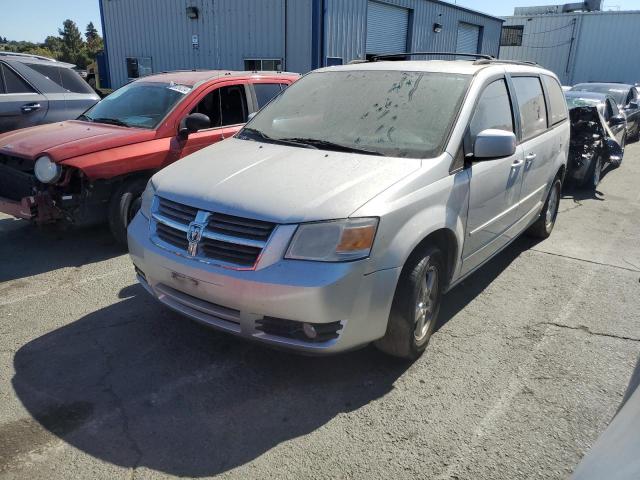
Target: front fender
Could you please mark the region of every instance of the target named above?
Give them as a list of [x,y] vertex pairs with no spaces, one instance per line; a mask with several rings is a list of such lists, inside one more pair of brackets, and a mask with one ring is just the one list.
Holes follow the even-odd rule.
[[429,235],[443,228],[454,235],[456,242],[456,252],[452,269],[454,279],[461,266],[461,258],[469,201],[469,175],[466,169],[453,174],[446,174],[433,183],[428,183],[428,178],[432,172],[418,175],[405,184],[378,197],[357,211],[357,216],[381,216],[380,224],[371,257],[370,267],[372,271],[394,268],[403,266],[416,247]]
[[90,181],[101,179],[109,179],[140,171],[154,171],[160,169],[179,158],[179,152],[171,144],[172,138],[161,138],[140,143],[103,150],[75,157],[62,161],[61,165],[75,168],[83,172]]

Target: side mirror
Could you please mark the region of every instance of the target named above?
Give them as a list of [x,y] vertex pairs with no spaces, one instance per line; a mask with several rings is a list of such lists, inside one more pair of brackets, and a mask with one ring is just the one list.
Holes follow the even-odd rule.
[[612,125],[621,125],[626,123],[626,117],[623,115],[617,115],[610,118],[609,123]]
[[630,103],[629,101],[628,108],[631,109],[638,109],[639,107],[639,105],[637,101],[631,101]]
[[248,121],[252,120],[257,114],[257,112],[253,112],[249,114],[247,120]]
[[187,138],[189,134],[204,129],[210,128],[211,124],[210,118],[206,115],[199,113],[192,113],[181,120],[178,132],[179,137]]
[[516,137],[514,133],[503,130],[495,129],[486,129],[477,134],[474,145],[473,158],[476,161],[488,160],[507,157],[514,155],[516,151]]

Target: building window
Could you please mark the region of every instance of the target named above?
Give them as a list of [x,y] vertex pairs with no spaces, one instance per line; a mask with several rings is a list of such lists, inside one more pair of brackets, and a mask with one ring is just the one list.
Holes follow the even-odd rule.
[[523,33],[524,25],[512,25],[510,26],[503,26],[502,31],[500,43],[501,46],[522,46]]
[[133,79],[143,77],[152,74],[152,61],[151,57],[127,57],[126,59],[127,75],[129,79]]
[[244,59],[245,70],[250,71],[282,71],[282,59]]

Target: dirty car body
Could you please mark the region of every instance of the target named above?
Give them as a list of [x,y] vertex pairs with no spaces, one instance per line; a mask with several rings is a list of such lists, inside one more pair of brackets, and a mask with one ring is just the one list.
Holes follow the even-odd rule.
[[[385,352],[405,358],[418,358],[433,330],[439,294],[455,285],[546,215],[545,204],[552,205],[549,226],[554,222],[569,145],[568,112],[556,75],[536,67],[462,61],[388,61],[327,68],[307,74],[277,98],[232,139],[200,151],[154,175],[147,186],[141,208],[128,229],[129,251],[141,284],[163,304],[192,319],[245,338],[307,353],[326,354],[357,348],[373,341]],[[395,351],[383,346],[398,317],[389,313],[407,305],[407,326],[399,341],[408,343]],[[395,293],[425,296],[428,288],[433,298],[416,301],[394,301]],[[417,263],[428,275],[406,276]],[[547,118],[544,98],[548,86],[552,115]],[[413,278],[426,284],[416,289],[405,287]],[[209,158],[221,158],[214,167]]]
[[[567,173],[567,178],[578,184],[584,184],[589,181],[595,167],[594,163],[600,158],[600,166],[603,170],[607,164],[619,165],[622,160],[624,151],[621,145],[624,141],[626,134],[624,124],[617,122],[608,110],[607,102],[612,103],[613,99],[605,95],[579,92],[566,92],[571,123],[571,140]],[[605,116],[609,116],[609,121],[605,120]]]
[[[113,196],[128,183],[143,182],[155,172],[181,158],[206,146],[232,136],[238,131],[251,113],[257,111],[265,97],[257,95],[266,88],[274,96],[296,79],[298,75],[275,72],[194,71],[165,73],[142,78],[123,87],[93,106],[77,119],[28,128],[0,135],[0,211],[39,223],[63,220],[78,226],[99,224],[107,220],[110,205],[119,200]],[[209,121],[205,128],[187,130],[184,120],[195,113]]]

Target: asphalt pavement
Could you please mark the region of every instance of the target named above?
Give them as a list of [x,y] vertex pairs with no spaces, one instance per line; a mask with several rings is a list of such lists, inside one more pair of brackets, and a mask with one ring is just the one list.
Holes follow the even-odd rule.
[[596,193],[568,191],[562,199],[558,221],[550,239],[537,243],[523,237],[445,297],[440,323],[426,353],[412,365],[385,357],[372,348],[329,358],[302,357],[251,344],[202,327],[161,307],[137,284],[128,257],[114,245],[106,229],[80,230],[42,229],[0,215],[0,479],[22,479],[210,477],[238,478],[302,478],[549,479],[566,478],[618,410],[640,354],[640,144],[631,144],[621,168],[608,171]]

